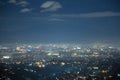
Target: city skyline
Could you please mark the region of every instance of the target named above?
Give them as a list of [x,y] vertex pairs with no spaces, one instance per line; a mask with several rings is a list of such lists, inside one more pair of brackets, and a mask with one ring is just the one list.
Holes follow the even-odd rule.
[[29,0],[0,0],[0,42],[6,43],[25,42],[31,42],[56,43],[66,43],[87,42],[85,43],[94,42],[114,42],[119,42],[120,38],[120,4],[119,6],[120,2],[119,0],[111,0],[107,1],[103,0],[76,0],[49,0],[39,0],[35,1]]

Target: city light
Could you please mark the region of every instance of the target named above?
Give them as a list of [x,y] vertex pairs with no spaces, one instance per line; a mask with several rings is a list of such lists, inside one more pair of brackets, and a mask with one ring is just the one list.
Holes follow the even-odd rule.
[[[85,80],[114,80],[114,77],[116,80],[120,78],[119,69],[119,67],[120,65],[114,65],[115,63],[119,64],[119,58],[120,54],[119,48],[111,48],[108,46],[100,47],[96,47],[92,48],[92,46],[86,47],[82,47],[82,45],[72,44],[66,45],[64,43],[64,47],[62,44],[50,44],[32,45],[26,44],[22,45],[21,43],[21,46],[15,45],[15,46],[11,48],[3,49],[1,46],[0,52],[1,50],[0,59],[1,65],[3,65],[3,64],[8,67],[3,68],[4,72],[8,72],[12,77],[15,75],[20,75],[21,72],[23,75],[21,76],[25,76],[31,78],[35,76],[38,80],[40,78],[46,80],[52,79],[50,80],[58,80],[63,79],[70,80],[68,79],[75,80],[80,80],[78,79]],[[6,76],[3,75],[1,79],[2,79]],[[33,48],[29,51],[27,50],[30,48]],[[25,75],[27,74],[31,74],[31,76]],[[36,49],[36,46],[40,46],[38,47]],[[16,71],[20,71],[20,74],[19,72]]]

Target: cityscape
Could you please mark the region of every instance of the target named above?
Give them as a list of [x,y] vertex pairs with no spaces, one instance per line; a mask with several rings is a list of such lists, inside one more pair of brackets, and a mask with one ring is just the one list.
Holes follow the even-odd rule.
[[0,0],[0,80],[120,80],[120,0]]
[[120,78],[120,46],[117,47],[106,44],[100,44],[96,43],[96,44],[85,45],[77,44],[13,44],[8,44],[0,45],[0,80],[119,80]]

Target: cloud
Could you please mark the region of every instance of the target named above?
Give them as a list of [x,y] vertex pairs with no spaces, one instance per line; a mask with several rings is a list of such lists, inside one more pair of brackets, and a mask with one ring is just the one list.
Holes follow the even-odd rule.
[[22,13],[24,13],[32,11],[32,9],[26,8],[22,9],[19,11]]
[[26,7],[30,4],[30,3],[24,0],[19,0],[21,1],[15,0],[9,0],[8,3],[10,3],[11,5],[11,3],[17,6],[19,6],[23,8],[23,9],[20,10],[21,13],[31,12],[33,10],[29,8]]
[[9,0],[8,3],[10,3],[24,7],[25,7],[30,4],[29,2],[25,1],[21,1],[17,2],[16,0]]
[[65,21],[63,19],[57,18],[53,18],[49,19],[49,21]]
[[17,3],[16,0],[9,0],[8,3],[11,3],[16,4]]
[[56,14],[51,16],[54,17],[72,17],[75,18],[73,17],[80,18],[93,18],[106,17],[119,16],[120,16],[120,12],[113,12],[107,11],[105,12],[95,12],[89,13],[75,14]]
[[107,17],[116,16],[120,16],[120,13],[115,12],[111,12],[107,11],[108,12],[96,12],[92,13],[82,14],[79,16],[84,17]]
[[62,6],[59,2],[53,1],[47,1],[41,5],[40,8],[42,8],[41,12],[56,11],[61,8],[62,8]]
[[23,7],[25,7],[30,4],[29,2],[25,1],[21,1],[16,4],[19,5]]

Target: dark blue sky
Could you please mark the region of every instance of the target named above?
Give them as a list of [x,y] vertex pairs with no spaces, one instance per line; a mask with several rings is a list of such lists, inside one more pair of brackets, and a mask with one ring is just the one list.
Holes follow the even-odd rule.
[[13,43],[18,42],[42,42],[46,43],[50,42],[54,43],[61,43],[82,42],[94,42],[98,41],[119,42],[120,40],[120,0],[0,0],[0,42],[8,43],[9,42]]

